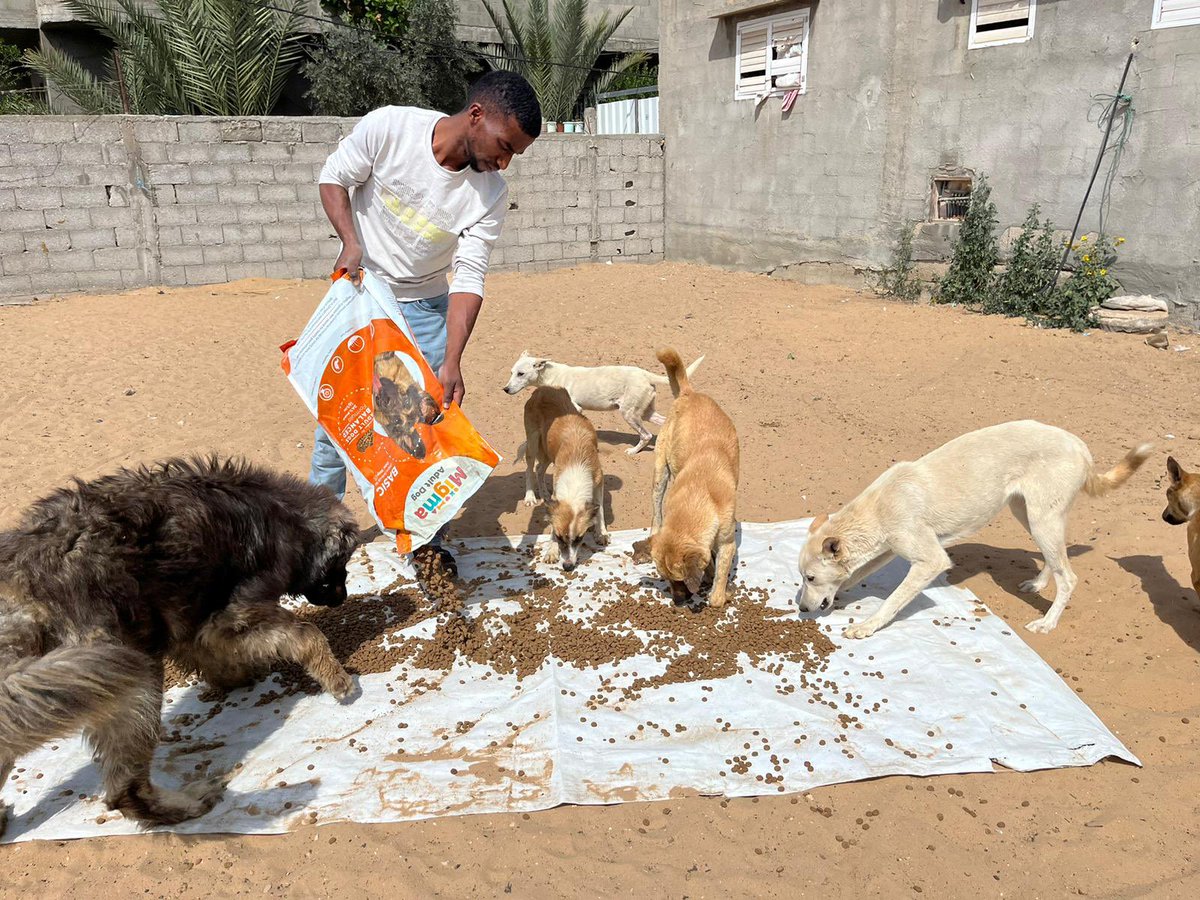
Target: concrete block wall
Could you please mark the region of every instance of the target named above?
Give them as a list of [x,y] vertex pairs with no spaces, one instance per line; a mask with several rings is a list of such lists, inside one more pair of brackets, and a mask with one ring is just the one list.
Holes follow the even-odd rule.
[[[76,117],[5,117],[0,123],[0,297],[12,298],[80,291],[106,291],[148,285],[212,284],[247,277],[325,277],[336,257],[339,244],[320,207],[316,179],[327,156],[354,124],[354,119],[261,117],[254,118],[80,116]],[[509,168],[510,210],[492,267],[527,271],[608,258],[647,260],[661,258],[663,247],[663,151],[661,138],[546,134]]]

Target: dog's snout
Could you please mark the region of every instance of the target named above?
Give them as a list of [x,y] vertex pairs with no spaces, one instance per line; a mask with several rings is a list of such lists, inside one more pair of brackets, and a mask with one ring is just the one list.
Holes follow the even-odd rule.
[[823,611],[829,608],[832,604],[832,599],[826,599],[822,600],[819,606],[819,611]]

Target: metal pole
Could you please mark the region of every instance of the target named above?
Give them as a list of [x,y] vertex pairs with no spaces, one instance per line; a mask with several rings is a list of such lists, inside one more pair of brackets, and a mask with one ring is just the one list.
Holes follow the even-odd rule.
[[123,74],[123,70],[121,60],[121,54],[119,50],[114,50],[114,62],[123,113],[130,114],[130,105]]
[[1101,147],[1097,155],[1092,174],[1070,236],[1055,274],[1046,291],[1047,298],[1054,291],[1061,273],[1065,266],[1076,237],[1088,200],[1103,158],[1108,148],[1108,144],[1116,113],[1138,41],[1136,37],[1125,64],[1118,88],[1110,110]]

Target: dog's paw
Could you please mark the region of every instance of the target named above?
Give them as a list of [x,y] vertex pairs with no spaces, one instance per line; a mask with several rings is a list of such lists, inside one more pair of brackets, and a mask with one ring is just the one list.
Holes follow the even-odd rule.
[[189,785],[184,789],[184,793],[193,798],[197,804],[198,810],[195,815],[204,815],[213,809],[223,796],[231,774]]
[[542,552],[544,561],[550,563],[559,563],[561,556],[559,547],[556,541],[551,541],[544,544]]
[[1052,631],[1056,625],[1049,623],[1045,617],[1031,621],[1024,626],[1030,632],[1042,634],[1046,634]]
[[878,631],[881,626],[868,620],[863,622],[850,625],[844,630],[843,635],[848,639],[863,639],[871,636]]
[[10,808],[7,804],[0,803],[0,837],[3,836],[7,828],[9,818]]
[[335,700],[341,702],[349,697],[354,688],[354,683],[351,677],[344,669],[327,678],[323,686],[326,692],[333,696]]
[[535,496],[530,494],[526,494],[523,500],[524,505],[528,508],[536,507],[541,504],[541,500]]
[[611,538],[610,533],[606,531],[598,533],[597,538],[598,545],[605,546],[609,545]]
[[1019,592],[1035,594],[1040,592],[1043,587],[1036,578],[1024,581],[1018,586]]

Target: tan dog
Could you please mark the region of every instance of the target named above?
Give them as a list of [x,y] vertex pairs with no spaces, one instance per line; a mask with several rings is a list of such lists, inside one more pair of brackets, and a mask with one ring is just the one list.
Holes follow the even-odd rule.
[[660,575],[671,583],[672,596],[677,604],[687,603],[700,589],[703,576],[712,568],[713,576],[709,605],[723,607],[735,548],[736,528],[735,508],[739,471],[739,449],[737,433],[732,421],[710,397],[693,391],[679,354],[670,348],[659,351],[658,358],[665,366],[676,401],[659,435],[655,449],[655,473],[650,551]]
[[553,462],[555,471],[550,512],[553,540],[549,555],[550,561],[561,561],[563,571],[572,571],[577,564],[579,548],[585,535],[594,523],[598,540],[603,544],[609,542],[603,507],[603,477],[595,428],[576,408],[566,390],[556,387],[537,387],[524,406],[526,477],[525,506],[534,506],[541,502],[543,481],[548,466]]
[[1039,592],[1054,576],[1057,597],[1045,616],[1025,625],[1031,631],[1045,633],[1055,628],[1078,580],[1069,566],[1065,537],[1067,514],[1080,490],[1097,497],[1124,483],[1142,464],[1153,448],[1147,443],[1128,453],[1122,462],[1105,474],[1094,473],[1092,457],[1083,441],[1067,431],[1032,421],[1017,421],[980,429],[955,439],[914,462],[899,462],[880,475],[865,491],[832,516],[818,516],[810,525],[810,535],[800,557],[801,589],[799,608],[807,612],[831,607],[838,590],[846,583],[857,583],[898,556],[912,563],[908,575],[871,617],[844,630],[847,638],[865,638],[890,622],[917,595],[952,564],[943,546],[976,533],[1007,504],[1019,522],[1029,531],[1046,562],[1036,577],[1020,585],[1023,591]]
[[1188,472],[1181,467],[1173,457],[1168,457],[1167,468],[1171,483],[1167,489],[1167,506],[1162,515],[1163,520],[1170,524],[1175,525],[1187,523],[1187,542],[1192,571],[1191,576],[1194,591],[1200,596],[1200,475]]

